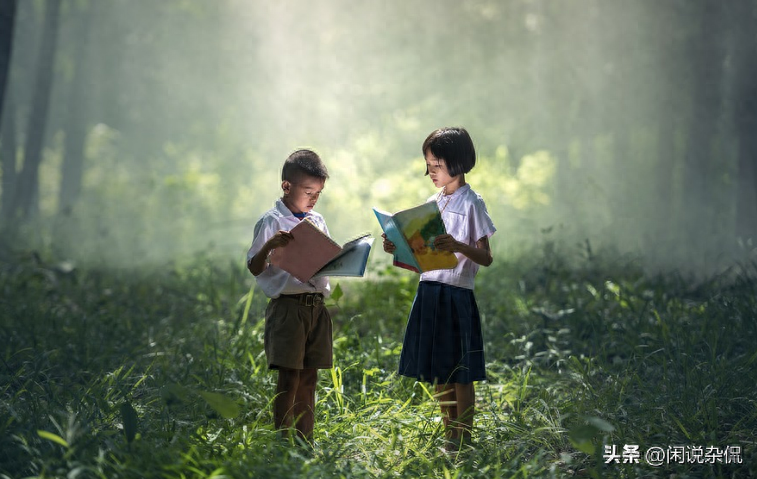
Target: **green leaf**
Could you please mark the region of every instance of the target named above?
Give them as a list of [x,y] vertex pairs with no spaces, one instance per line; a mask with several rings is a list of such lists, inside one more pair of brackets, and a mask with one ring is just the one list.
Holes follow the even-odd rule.
[[221,394],[207,391],[200,391],[198,392],[213,409],[226,419],[230,419],[236,417],[239,413],[239,406],[235,401]]
[[38,430],[37,433],[41,438],[49,440],[58,444],[66,448],[69,448],[69,443],[60,436],[56,434],[46,431],[42,430]]
[[136,411],[128,401],[121,404],[120,409],[121,417],[123,425],[123,430],[128,444],[131,443],[136,436],[137,430],[137,415]]
[[569,432],[569,440],[574,447],[582,452],[589,454],[594,454],[599,439],[602,435],[613,431],[614,427],[609,422],[597,417],[586,417],[584,423],[573,427]]
[[597,432],[596,428],[587,424],[583,424],[572,428],[569,432],[569,440],[574,447],[580,451],[592,455],[595,451],[595,447],[593,440]]
[[169,406],[182,402],[189,393],[187,389],[177,384],[167,384],[161,388],[160,394],[165,403]]
[[343,291],[339,283],[337,283],[334,289],[331,294],[331,298],[334,302],[338,302],[339,300],[343,295]]
[[614,427],[608,422],[600,418],[596,417],[587,417],[587,422],[598,430],[604,432],[610,432],[614,431]]

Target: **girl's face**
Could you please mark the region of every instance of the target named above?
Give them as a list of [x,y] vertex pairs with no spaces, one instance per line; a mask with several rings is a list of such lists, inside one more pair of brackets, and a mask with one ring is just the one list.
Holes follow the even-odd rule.
[[437,159],[429,150],[426,154],[426,164],[428,171],[428,173],[432,181],[437,188],[442,188],[457,180],[459,178],[450,176],[445,163],[443,159]]
[[294,213],[306,213],[312,210],[317,202],[323,189],[325,184],[325,180],[317,177],[304,176],[295,183],[287,181],[282,182],[282,188],[284,192],[283,203]]

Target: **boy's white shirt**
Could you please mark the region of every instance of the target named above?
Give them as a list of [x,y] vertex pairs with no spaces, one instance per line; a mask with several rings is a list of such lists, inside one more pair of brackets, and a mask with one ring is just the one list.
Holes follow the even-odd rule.
[[[282,294],[294,294],[318,292],[323,293],[325,297],[330,295],[331,291],[328,277],[314,278],[304,284],[285,271],[268,263],[263,272],[256,277],[256,281],[264,293],[270,298],[276,298]],[[264,213],[255,225],[253,242],[247,254],[247,262],[263,248],[264,244],[276,233],[280,230],[289,231],[301,221],[285,205],[282,200],[278,198],[273,208]],[[328,229],[324,219],[318,212],[310,211],[307,215],[307,219],[311,220],[321,230],[328,235]]]
[[[469,185],[465,184],[448,197],[433,194],[426,202],[438,201],[447,233],[451,235],[458,241],[474,246],[479,239],[493,235],[496,231],[483,200]],[[457,266],[452,269],[435,270],[421,273],[420,281],[435,281],[472,290],[479,265],[461,253],[455,253],[458,260]]]

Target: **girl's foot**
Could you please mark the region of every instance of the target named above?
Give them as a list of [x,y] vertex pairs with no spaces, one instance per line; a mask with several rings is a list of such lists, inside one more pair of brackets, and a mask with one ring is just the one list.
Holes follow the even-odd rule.
[[456,438],[446,439],[443,447],[445,452],[449,454],[454,454],[458,453],[467,449],[472,449],[473,447],[472,439],[469,437],[464,437],[462,438]]

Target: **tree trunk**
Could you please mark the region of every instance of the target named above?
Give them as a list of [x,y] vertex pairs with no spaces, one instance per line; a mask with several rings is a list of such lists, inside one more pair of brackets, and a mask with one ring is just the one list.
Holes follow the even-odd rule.
[[12,212],[12,202],[14,195],[17,176],[16,165],[17,143],[17,138],[15,112],[15,106],[12,100],[8,99],[4,104],[0,129],[0,168],[2,172],[2,179],[0,197],[0,225],[6,225],[11,218]]
[[672,220],[675,216],[675,197],[674,170],[681,157],[674,140],[678,131],[677,113],[685,110],[683,106],[688,100],[680,92],[683,75],[681,71],[683,55],[682,44],[676,33],[680,30],[680,26],[676,29],[671,28],[680,14],[674,4],[664,3],[656,10],[649,20],[652,26],[653,43],[659,46],[653,53],[653,65],[659,79],[655,89],[650,98],[649,117],[656,118],[657,126],[656,176],[650,180],[654,182],[653,190],[655,209],[650,216],[654,219],[652,242],[648,246],[651,253],[661,253],[656,259],[660,261],[671,260],[670,253],[679,249],[676,244],[680,239],[675,230],[678,225]]
[[2,120],[6,87],[10,69],[14,33],[14,29],[16,10],[16,0],[5,0],[0,3],[0,125]]
[[732,120],[737,144],[738,171],[737,178],[736,235],[745,240],[757,241],[757,196],[755,192],[757,184],[757,40],[753,32],[754,19],[757,14],[757,3],[753,0],[733,0],[728,3],[732,37],[730,42],[732,66],[732,73],[729,99],[733,116]]
[[75,29],[79,33],[74,60],[76,64],[68,96],[69,104],[66,124],[58,210],[59,216],[70,216],[79,197],[82,183],[84,156],[84,148],[88,124],[86,112],[86,108],[88,97],[85,93],[84,84],[89,72],[87,60],[89,57],[90,41],[93,19],[93,10],[97,5],[90,5],[80,13],[78,20],[79,28]]
[[33,207],[38,204],[37,198],[39,193],[38,174],[41,161],[53,75],[52,75],[56,52],[61,0],[52,0],[47,3],[45,15],[45,22],[43,37],[38,62],[37,74],[34,86],[32,107],[29,120],[24,151],[24,160],[21,172],[19,173],[12,207],[14,218],[23,221],[30,217]]
[[682,231],[684,235],[684,243],[689,245],[694,256],[706,255],[717,233],[714,227],[715,214],[720,214],[714,206],[716,178],[712,153],[713,142],[718,132],[721,115],[721,96],[723,73],[724,53],[721,40],[723,28],[721,19],[723,6],[719,0],[704,0],[698,5],[692,5],[692,9],[698,8],[694,20],[700,24],[692,30],[691,46],[688,55],[689,64],[692,65],[690,82],[692,86],[690,97],[693,106],[689,121],[684,170],[684,209]]

